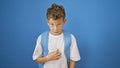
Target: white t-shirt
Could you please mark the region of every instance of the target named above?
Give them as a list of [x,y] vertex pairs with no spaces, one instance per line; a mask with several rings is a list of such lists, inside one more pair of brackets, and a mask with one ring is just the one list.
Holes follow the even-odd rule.
[[[44,64],[44,68],[68,68],[68,66],[66,58],[64,52],[64,42],[63,33],[59,35],[55,36],[50,33],[49,34],[48,46],[48,50],[49,52],[56,51],[58,48],[61,53],[62,54],[60,59],[59,60],[55,60],[49,61],[45,63]],[[78,50],[76,41],[75,37],[71,34],[72,42],[71,41],[70,54],[70,59],[74,61],[77,61],[81,59],[79,58],[81,58]],[[40,43],[41,41],[41,35],[40,35],[37,40],[36,46],[33,54],[33,60],[35,60],[40,56],[42,55],[42,48]]]

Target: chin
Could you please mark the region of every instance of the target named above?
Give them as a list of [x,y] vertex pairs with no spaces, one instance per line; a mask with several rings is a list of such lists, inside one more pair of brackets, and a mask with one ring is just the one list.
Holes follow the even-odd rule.
[[52,33],[55,35],[60,35],[60,33]]

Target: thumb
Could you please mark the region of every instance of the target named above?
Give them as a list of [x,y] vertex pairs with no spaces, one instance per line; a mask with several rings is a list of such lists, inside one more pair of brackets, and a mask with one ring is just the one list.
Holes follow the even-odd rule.
[[59,52],[59,49],[57,49],[57,52]]

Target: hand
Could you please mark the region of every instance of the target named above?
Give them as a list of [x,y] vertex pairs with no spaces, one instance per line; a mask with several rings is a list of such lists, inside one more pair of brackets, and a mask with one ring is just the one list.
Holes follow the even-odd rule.
[[48,55],[46,57],[48,61],[51,60],[56,60],[60,59],[61,55],[61,54],[58,49],[57,51],[55,51],[48,53]]

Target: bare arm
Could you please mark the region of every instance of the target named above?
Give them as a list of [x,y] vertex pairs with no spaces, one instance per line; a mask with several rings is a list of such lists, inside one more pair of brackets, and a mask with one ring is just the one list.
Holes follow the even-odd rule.
[[71,60],[70,61],[70,68],[75,68],[75,61]]
[[49,60],[45,57],[40,57],[35,60],[37,63],[44,63],[48,61]]
[[36,59],[36,62],[39,63],[44,63],[51,60],[56,60],[60,59],[61,55],[61,53],[57,51],[55,51],[48,54],[48,55],[44,57],[40,57]]

